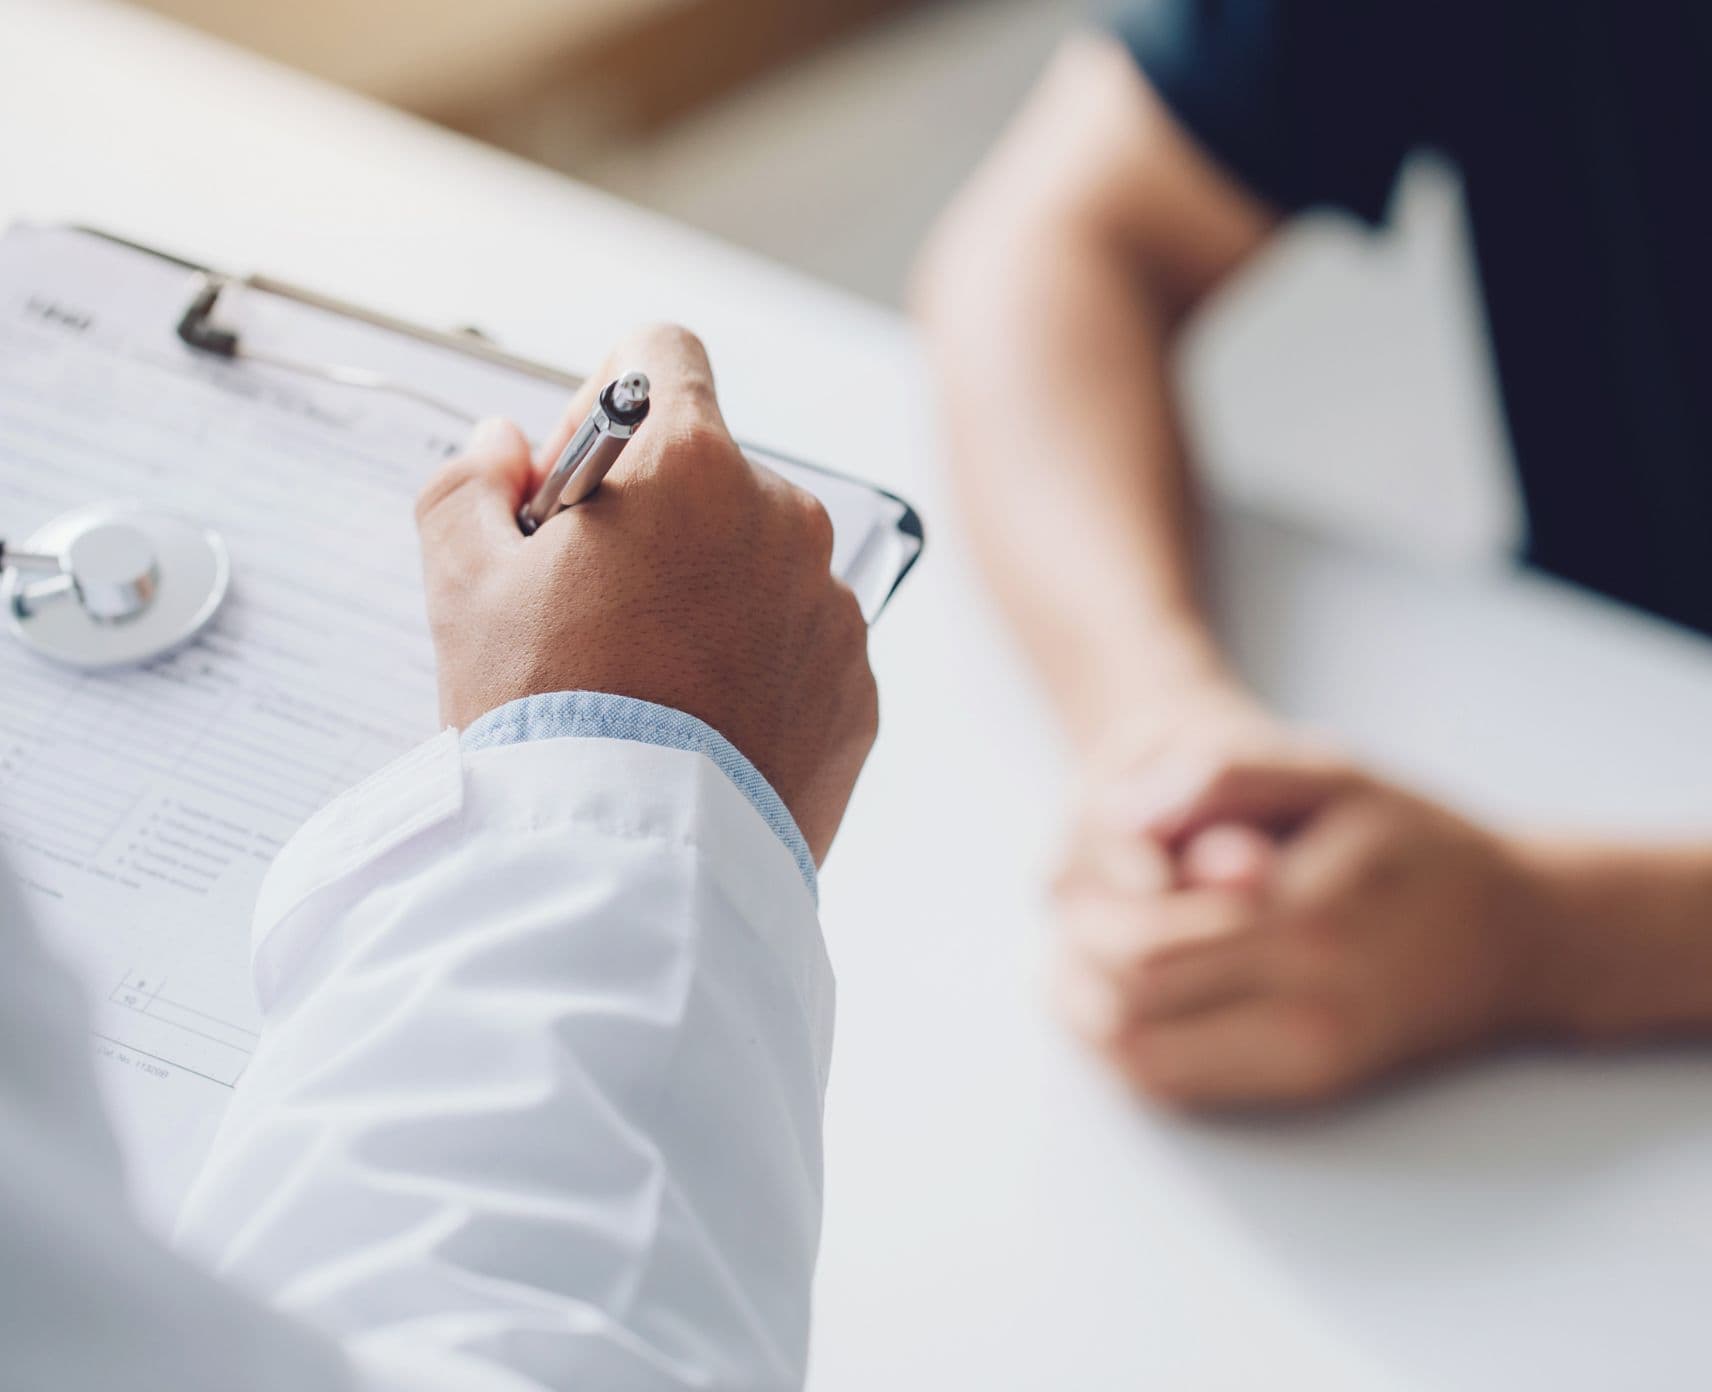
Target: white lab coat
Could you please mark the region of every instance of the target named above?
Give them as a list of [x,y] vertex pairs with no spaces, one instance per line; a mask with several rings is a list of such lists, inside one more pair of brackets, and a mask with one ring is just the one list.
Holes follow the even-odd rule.
[[120,1166],[93,1093],[85,1040],[64,1022],[68,984],[1,904],[8,971],[0,974],[0,1361],[0,1384],[9,1389],[288,1389],[785,1388],[802,1384],[820,1208],[820,1115],[830,1047],[832,986],[811,895],[790,852],[735,786],[702,755],[609,739],[558,739],[466,753],[448,731],[323,810],[282,851],[260,894],[253,949],[265,1023],[261,1044],[180,1219],[180,1258],[139,1230],[124,1206]]

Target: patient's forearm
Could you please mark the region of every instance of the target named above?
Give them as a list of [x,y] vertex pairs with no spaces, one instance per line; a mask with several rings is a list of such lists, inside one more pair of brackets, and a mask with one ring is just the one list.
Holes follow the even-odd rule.
[[1091,738],[1127,709],[1215,672],[1217,655],[1202,623],[1196,595],[1192,488],[1185,467],[1167,380],[1164,311],[1119,252],[1072,225],[1049,224],[1004,232],[981,246],[964,244],[961,265],[941,264],[925,304],[935,368],[943,387],[955,471],[982,562],[1077,739]]
[[952,456],[979,554],[1079,742],[1098,740],[1108,726],[1222,677],[1197,604],[1193,489],[1173,405],[1170,359],[1175,328],[1213,288],[1250,257],[1270,235],[1276,216],[1216,168],[1181,129],[1115,40],[1085,35],[1066,44],[1028,106],[943,221],[921,269],[917,297],[946,404]]
[[1557,843],[1529,852],[1547,886],[1547,918],[1534,934],[1533,979],[1526,988],[1522,1024],[1594,1042],[1712,1031],[1712,846],[1656,848]]

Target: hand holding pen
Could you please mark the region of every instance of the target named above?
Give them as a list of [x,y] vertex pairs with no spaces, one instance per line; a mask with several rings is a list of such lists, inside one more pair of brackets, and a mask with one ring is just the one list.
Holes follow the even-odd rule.
[[[816,498],[747,458],[721,419],[710,368],[699,342],[683,331],[656,327],[624,345],[623,363],[645,367],[657,390],[653,425],[629,445],[601,506],[577,509],[526,538],[516,522],[539,478],[529,444],[512,422],[488,421],[424,489],[417,508],[430,628],[436,644],[442,717],[461,729],[520,698],[548,694],[567,707],[601,700],[586,693],[623,694],[696,717],[737,748],[781,798],[817,859],[830,841],[874,731],[875,689],[866,659],[866,622],[856,597],[831,571],[832,523]],[[596,396],[591,382],[549,448],[580,434],[581,409]]]
[[594,407],[563,448],[534,497],[518,512],[517,523],[525,535],[531,535],[555,513],[586,500],[604,479],[629,440],[650,412],[650,381],[643,372],[632,371],[609,383],[601,392]]

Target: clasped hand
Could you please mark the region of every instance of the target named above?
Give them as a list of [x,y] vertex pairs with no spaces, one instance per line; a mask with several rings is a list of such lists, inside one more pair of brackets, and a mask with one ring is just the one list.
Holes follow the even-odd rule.
[[1301,742],[1256,714],[1226,726],[1197,753],[1183,750],[1091,782],[1055,893],[1065,936],[1059,996],[1070,1023],[1138,1089],[1160,1100],[1196,1107],[1299,1103],[1329,1099],[1412,1060],[1465,1047],[1531,1025],[1528,1002],[1540,893],[1521,853],[1499,837]]

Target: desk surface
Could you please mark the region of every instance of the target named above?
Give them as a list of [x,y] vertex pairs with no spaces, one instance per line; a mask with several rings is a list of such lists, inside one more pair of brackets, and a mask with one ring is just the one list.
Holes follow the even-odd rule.
[[[1061,768],[1048,723],[972,580],[937,474],[929,404],[910,333],[896,318],[552,176],[131,13],[73,0],[0,0],[0,216],[82,220],[232,267],[254,266],[433,322],[476,323],[515,348],[587,365],[633,320],[668,316],[696,326],[710,344],[732,425],[753,438],[882,480],[917,499],[935,530],[929,557],[874,636],[886,729],[825,879],[826,926],[841,981],[840,1036],[828,1117],[828,1204],[813,1382],[816,1388],[1584,1387],[1677,1385],[1711,1364],[1701,1295],[1712,1260],[1712,1060],[1690,1054],[1507,1059],[1436,1078],[1334,1117],[1269,1125],[1188,1125],[1137,1112],[1065,1046],[1038,1008],[1035,967],[1044,931],[1038,889],[1057,831]],[[1289,711],[1342,733],[1357,749],[1476,810],[1498,815],[1626,826],[1687,827],[1704,818],[1712,783],[1712,658],[1703,646],[1549,585],[1505,576],[1428,578],[1250,517],[1226,521],[1225,610],[1250,674]]]

